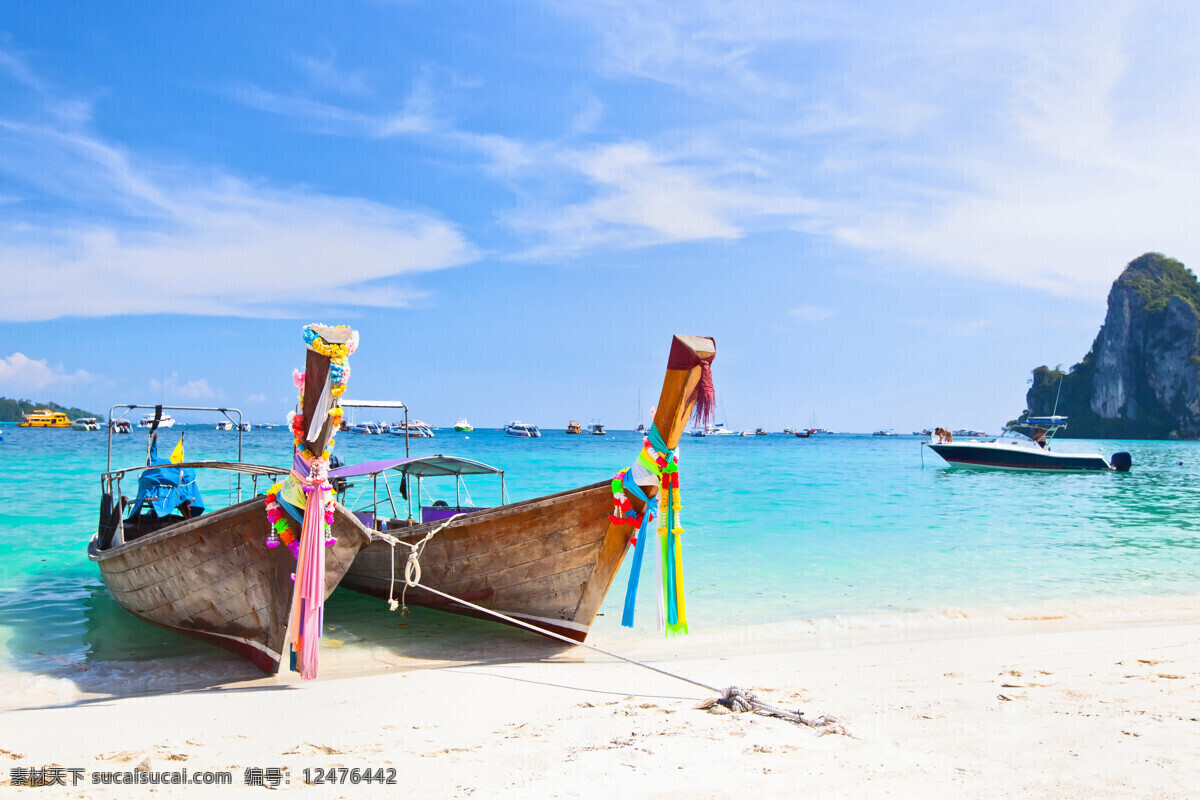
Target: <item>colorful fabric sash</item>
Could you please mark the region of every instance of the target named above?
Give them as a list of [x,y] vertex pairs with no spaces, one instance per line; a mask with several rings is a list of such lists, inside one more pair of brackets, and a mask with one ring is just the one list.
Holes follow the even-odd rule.
[[[652,425],[643,442],[643,447],[632,466],[618,474],[613,478],[614,512],[610,517],[611,524],[637,525],[638,529],[631,540],[635,547],[621,625],[632,627],[647,530],[650,521],[657,515],[663,584],[664,628],[666,636],[682,635],[688,633],[682,566],[682,535],[684,531],[679,516],[681,507],[676,450],[667,447],[656,426]],[[642,515],[637,515],[624,492],[629,492],[646,504]],[[639,485],[659,485],[659,494],[649,501]]]

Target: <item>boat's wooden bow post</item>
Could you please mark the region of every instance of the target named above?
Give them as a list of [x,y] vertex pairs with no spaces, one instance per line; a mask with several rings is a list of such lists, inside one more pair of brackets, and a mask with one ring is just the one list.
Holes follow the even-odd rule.
[[[678,445],[687,427],[696,404],[694,394],[716,353],[715,339],[708,337],[674,335],[672,342],[671,351],[658,404],[655,414],[654,423],[668,448],[674,450]],[[635,497],[631,497],[631,503],[640,515],[645,504]],[[658,490],[656,485],[642,486],[648,497],[653,497]],[[671,368],[683,364],[690,364],[683,368]]]

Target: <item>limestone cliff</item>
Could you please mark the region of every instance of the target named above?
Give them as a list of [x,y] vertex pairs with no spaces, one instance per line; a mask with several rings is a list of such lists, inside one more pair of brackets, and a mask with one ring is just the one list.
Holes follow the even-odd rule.
[[1034,415],[1051,414],[1058,399],[1058,413],[1069,417],[1069,427],[1059,435],[1088,438],[1200,438],[1200,307],[1200,281],[1181,263],[1157,253],[1148,253],[1131,262],[1109,291],[1107,316],[1088,354],[1066,374],[1044,366],[1034,369],[1032,385],[1027,394],[1027,410]]

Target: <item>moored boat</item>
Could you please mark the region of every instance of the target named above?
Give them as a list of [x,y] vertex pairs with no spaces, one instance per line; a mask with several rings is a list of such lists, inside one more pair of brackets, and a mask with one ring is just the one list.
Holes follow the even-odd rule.
[[514,437],[525,438],[537,438],[541,437],[540,429],[535,425],[514,420],[504,427],[504,431],[506,435]]
[[588,432],[592,435],[606,435],[606,431],[604,425],[597,419],[593,419],[589,425]]
[[1098,453],[1074,453],[1054,451],[1049,445],[1057,431],[1067,426],[1067,418],[1063,416],[1043,417],[1029,417],[1009,425],[999,437],[985,441],[954,442],[923,442],[952,466],[988,469],[1060,471],[1128,471],[1132,465],[1130,455],[1125,452],[1114,453],[1110,461]]
[[[175,421],[169,414],[162,414],[157,420],[156,424],[156,414],[147,414],[140,419],[138,423],[138,427],[147,428],[169,428],[175,426]],[[159,406],[154,407],[159,409]]]
[[109,427],[110,431],[115,434],[130,434],[132,426],[130,422],[123,418],[119,418],[110,420]]
[[70,428],[72,424],[70,419],[65,413],[53,411],[49,409],[38,409],[22,414],[22,420],[18,423],[18,427],[35,428]]
[[[376,531],[374,543],[358,554],[343,580],[345,587],[383,598],[398,596],[410,548],[392,545],[386,537],[393,537],[403,544],[416,544],[433,534],[420,550],[422,585],[578,641],[584,640],[631,542],[631,520],[614,521],[614,480],[486,509],[463,506],[456,491],[455,502],[421,508],[419,514],[401,518],[392,506],[392,515],[380,514],[377,501],[365,521]],[[661,445],[673,453],[699,400],[711,410],[711,378],[707,367],[715,355],[715,345],[709,337],[675,337],[654,424],[644,446],[661,431]],[[440,456],[361,465],[331,472],[333,476],[347,477],[393,471],[421,481],[436,474],[457,476],[501,471],[475,462]],[[492,617],[419,588],[407,589],[407,602],[471,616]],[[647,498],[655,497],[658,478],[648,474],[637,479]],[[621,502],[640,515],[646,504],[634,495],[621,495]],[[423,487],[410,487],[403,493],[407,498],[422,497]]]
[[[157,456],[157,428],[152,425],[146,466],[112,470],[110,440],[107,471],[102,475],[101,522],[87,549],[114,601],[139,619],[230,649],[271,674],[279,669],[290,642],[302,678],[314,677],[323,600],[339,583],[355,554],[369,542],[368,531],[344,507],[326,501],[325,466],[341,411],[337,400],[344,381],[345,358],[357,344],[357,334],[347,328],[307,327],[306,382],[317,390],[302,393],[301,413],[292,418],[298,444],[290,469],[241,463],[241,433],[238,435],[238,462],[185,461],[182,440],[168,461]],[[236,476],[236,503],[210,512],[197,486],[196,471],[220,470]],[[241,500],[246,481],[255,495],[261,480],[283,475],[289,476],[268,491],[271,507],[260,497]],[[137,498],[129,504],[121,492],[121,482],[137,477]],[[161,421],[163,407],[157,405],[153,417]],[[224,413],[236,409],[186,409]],[[288,522],[298,510],[304,522]],[[311,493],[300,492],[301,486],[314,487]]]
[[473,432],[474,428],[465,417],[455,422],[454,428],[455,432]]
[[87,431],[99,431],[101,427],[97,419],[93,417],[84,417],[74,420],[71,424],[72,430]]

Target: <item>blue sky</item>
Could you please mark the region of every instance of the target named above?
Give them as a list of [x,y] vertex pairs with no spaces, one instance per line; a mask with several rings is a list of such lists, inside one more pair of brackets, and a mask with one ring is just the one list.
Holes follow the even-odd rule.
[[253,420],[281,420],[292,400],[291,369],[302,362],[302,323],[352,324],[362,332],[349,395],[408,401],[414,415],[443,426],[464,415],[488,427],[519,417],[551,428],[599,416],[611,427],[631,427],[656,398],[672,332],[715,336],[720,351],[713,371],[725,416],[734,428],[818,423],[839,430],[969,426],[993,430],[1022,409],[1030,369],[1080,360],[1103,319],[1107,289],[1127,262],[1152,249],[1197,264],[1200,19],[1185,3],[994,3],[616,2],[395,2],[350,0],[298,9],[293,3],[9,3],[0,35],[0,393],[105,409],[116,401],[235,405]]

